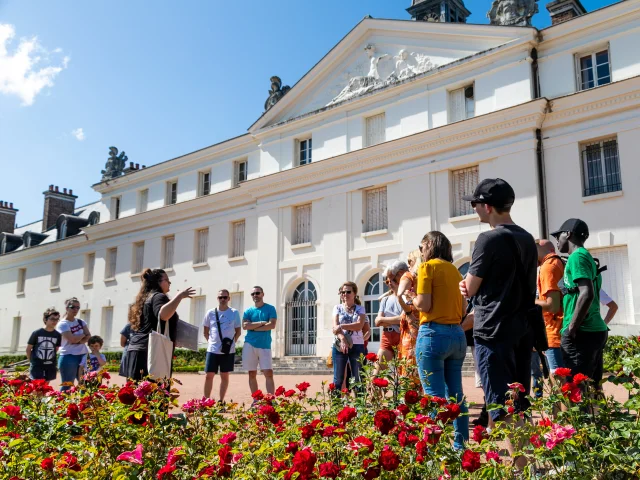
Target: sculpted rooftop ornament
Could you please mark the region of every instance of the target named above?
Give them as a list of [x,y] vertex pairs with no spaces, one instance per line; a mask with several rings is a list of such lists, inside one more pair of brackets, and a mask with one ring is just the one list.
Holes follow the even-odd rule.
[[107,161],[105,166],[105,170],[101,170],[102,176],[102,181],[108,180],[119,176],[123,174],[123,171],[128,158],[123,150],[118,156],[118,148],[111,146],[113,147],[109,147],[109,153],[110,155]]
[[272,76],[270,80],[271,82],[271,89],[269,92],[269,96],[264,105],[265,112],[269,110],[272,107],[290,90],[290,86],[282,86],[282,80],[277,76]]
[[491,9],[487,14],[488,19],[489,17],[491,25],[516,26],[532,26],[531,19],[538,11],[537,0],[494,0]]
[[357,76],[350,78],[348,84],[328,105],[332,105],[402,81],[408,78],[428,71],[436,67],[427,56],[401,49],[398,55],[392,56],[386,54],[376,55],[376,47],[369,43],[364,50],[369,59],[369,70],[367,76]]

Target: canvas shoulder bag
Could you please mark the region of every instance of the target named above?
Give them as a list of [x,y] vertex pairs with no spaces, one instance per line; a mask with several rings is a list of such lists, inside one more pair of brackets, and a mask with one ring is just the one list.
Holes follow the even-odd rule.
[[[167,378],[171,378],[171,373],[173,349],[173,343],[168,336],[164,332],[168,332],[168,326],[165,327],[166,322],[161,322],[158,317],[156,328],[162,331],[151,331],[149,335],[148,352],[148,372],[150,376],[156,379]],[[153,295],[150,300],[152,302]]]

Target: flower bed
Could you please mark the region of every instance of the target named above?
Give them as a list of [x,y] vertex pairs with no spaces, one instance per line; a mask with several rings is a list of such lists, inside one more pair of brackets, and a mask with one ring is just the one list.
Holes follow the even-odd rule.
[[[637,478],[640,473],[640,427],[638,418],[640,361],[631,359],[612,381],[626,385],[631,395],[625,406],[610,398],[600,399],[587,393],[589,380],[578,376],[560,390],[547,385],[547,397],[532,404],[537,421],[516,426],[512,423],[500,424],[491,434],[477,426],[465,451],[457,452],[452,449],[453,421],[460,413],[459,406],[444,399],[425,396],[411,389],[409,374],[398,379],[390,368],[377,379],[372,377],[372,366],[364,367],[364,394],[357,397],[338,391],[330,383],[316,397],[308,398],[306,381],[291,388],[279,387],[274,396],[256,392],[254,408],[248,410],[232,405],[220,405],[210,399],[190,400],[177,410],[178,385],[143,382],[139,385],[108,386],[109,374],[103,371],[87,375],[85,385],[65,395],[54,391],[43,382],[20,377],[0,379],[0,477],[18,479],[58,478],[171,479],[218,478],[259,479],[380,479],[514,478],[515,467],[499,448],[507,435],[523,446],[518,453],[530,459],[522,478],[534,478],[534,463],[543,474],[555,469],[556,478]],[[558,403],[568,408],[554,419],[551,413]],[[515,383],[510,394],[512,398],[522,393]]]

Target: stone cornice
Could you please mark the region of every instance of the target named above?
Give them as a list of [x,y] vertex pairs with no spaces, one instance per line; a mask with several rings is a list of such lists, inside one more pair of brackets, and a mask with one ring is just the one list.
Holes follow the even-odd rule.
[[86,243],[87,237],[83,233],[75,236],[53,242],[36,245],[31,247],[1,255],[0,256],[0,269],[9,268],[18,265],[22,265],[35,258],[47,256],[53,256],[58,252],[62,253],[67,251],[71,248],[81,246]]

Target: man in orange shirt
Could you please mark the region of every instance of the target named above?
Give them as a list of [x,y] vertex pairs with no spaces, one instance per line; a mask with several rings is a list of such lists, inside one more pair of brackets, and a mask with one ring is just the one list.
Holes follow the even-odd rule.
[[540,266],[537,283],[538,297],[535,302],[542,308],[548,340],[549,348],[546,352],[550,373],[556,369],[564,366],[561,348],[561,336],[560,332],[563,323],[562,302],[562,296],[559,283],[563,278],[564,272],[564,264],[556,252],[553,243],[543,238],[537,245],[538,255],[538,262]]

